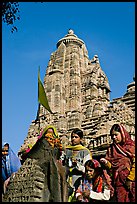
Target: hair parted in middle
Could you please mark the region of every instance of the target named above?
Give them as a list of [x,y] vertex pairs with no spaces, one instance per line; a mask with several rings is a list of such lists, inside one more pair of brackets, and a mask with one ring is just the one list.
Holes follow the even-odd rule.
[[82,140],[83,136],[83,131],[78,128],[76,128],[72,131],[71,135],[71,137],[73,133],[78,135]]
[[99,162],[95,159],[90,160],[92,159],[88,160],[87,160],[85,164],[85,168],[87,166],[94,169],[97,168],[101,168],[101,166]]

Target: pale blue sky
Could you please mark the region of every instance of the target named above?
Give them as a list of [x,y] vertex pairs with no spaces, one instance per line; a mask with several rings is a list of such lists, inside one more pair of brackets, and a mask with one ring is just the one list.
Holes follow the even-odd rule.
[[20,13],[21,19],[16,24],[19,31],[12,34],[9,27],[3,23],[2,28],[2,142],[9,142],[13,150],[17,153],[26,138],[31,121],[35,119],[36,117],[38,105],[38,88],[37,84],[38,74],[38,66],[40,66],[40,74],[42,82],[43,80],[51,53],[55,51],[58,40],[65,36],[70,28],[73,29],[75,34],[84,41],[88,51],[89,58],[92,59],[95,54],[97,54],[99,58],[101,66],[108,78],[111,90],[110,99],[121,97],[126,93],[127,85],[133,81],[133,77],[135,73],[135,2],[51,2],[46,2],[42,3],[38,2],[20,2]]

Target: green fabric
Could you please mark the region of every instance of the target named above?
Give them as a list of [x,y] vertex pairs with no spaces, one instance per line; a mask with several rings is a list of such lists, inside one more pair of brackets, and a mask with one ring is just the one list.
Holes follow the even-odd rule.
[[44,105],[42,106],[46,108],[44,109],[47,109],[51,114],[52,112],[48,103],[47,97],[42,83],[40,79],[40,70],[39,68],[38,75],[38,100],[41,105]]
[[68,201],[69,202],[76,202],[77,201],[75,196],[75,192],[73,191],[72,195],[69,196]]
[[59,138],[59,136],[55,127],[51,125],[49,125],[45,128],[44,129],[42,135],[44,135],[48,129],[53,129],[54,133],[54,138]]

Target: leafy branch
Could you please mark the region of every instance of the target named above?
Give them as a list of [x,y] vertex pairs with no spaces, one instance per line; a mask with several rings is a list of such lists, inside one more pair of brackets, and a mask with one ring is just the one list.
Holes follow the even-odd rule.
[[16,20],[20,20],[20,16],[19,12],[20,14],[19,7],[19,3],[17,2],[2,2],[2,21],[8,25],[12,25],[12,27],[11,32],[13,33],[16,29],[16,31],[18,30],[16,26],[14,24]]

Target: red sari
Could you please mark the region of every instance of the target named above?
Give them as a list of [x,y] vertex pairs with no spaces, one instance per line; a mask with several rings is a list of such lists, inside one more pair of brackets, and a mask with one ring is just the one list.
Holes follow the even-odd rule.
[[129,134],[122,125],[119,125],[122,138],[122,140],[121,144],[119,144],[113,143],[108,150],[106,155],[106,159],[111,163],[111,171],[113,179],[114,189],[115,187],[117,200],[119,202],[135,202],[135,180],[131,181],[132,183],[132,189],[130,190],[128,190],[125,184],[127,178],[130,172],[131,166],[132,166],[132,162],[135,156],[135,144],[133,140],[131,139]]

